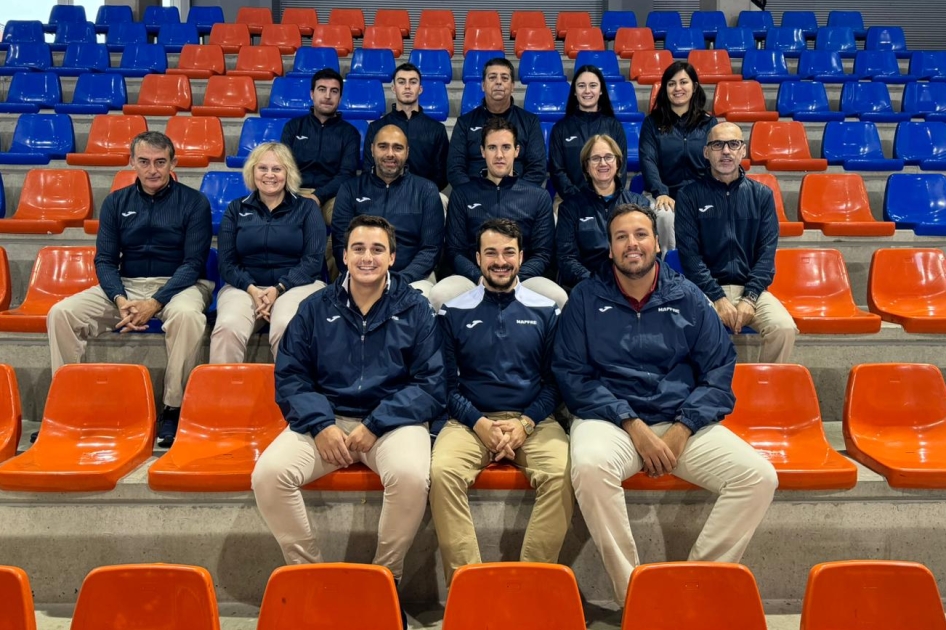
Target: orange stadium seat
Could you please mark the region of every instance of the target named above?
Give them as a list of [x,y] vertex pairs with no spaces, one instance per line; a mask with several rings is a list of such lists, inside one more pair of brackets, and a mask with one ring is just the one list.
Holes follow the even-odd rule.
[[799,196],[799,215],[807,227],[821,230],[827,236],[883,237],[893,235],[896,227],[895,222],[877,221],[871,211],[867,190],[862,176],[858,174],[822,173],[813,173],[804,175],[801,185]]
[[225,144],[223,130],[219,118],[211,116],[192,116],[190,117],[173,117],[168,120],[165,132],[175,145],[178,167],[197,167],[204,168],[212,161],[223,161],[225,156]]
[[[16,455],[19,442],[21,437],[22,423],[22,414],[17,380],[14,370],[10,365],[0,364],[0,463]],[[0,248],[4,264],[6,260],[5,252]],[[4,597],[0,594],[0,601],[7,601]],[[4,590],[0,586],[0,593]]]
[[84,220],[92,216],[93,204],[92,189],[88,173],[80,169],[54,169],[38,168],[28,171],[22,188],[16,212],[12,218],[0,220],[0,233],[37,234],[60,234],[68,227],[81,227]]
[[394,26],[398,28],[401,34],[402,38],[409,38],[411,26],[409,12],[405,9],[377,9],[375,15],[374,26]]
[[301,32],[297,25],[291,24],[270,24],[263,27],[259,42],[260,46],[273,46],[278,48],[280,53],[286,55],[294,54],[296,50],[302,46]]
[[[259,46],[248,46],[241,48],[238,54],[235,69],[228,71],[227,75],[233,77],[248,77],[255,81],[271,81],[274,77],[284,75],[282,56],[278,47],[262,45]],[[208,81],[214,81],[213,77]]]
[[779,299],[792,316],[799,331],[804,334],[860,334],[875,333],[880,330],[881,318],[857,307],[852,296],[850,282],[843,258],[837,249],[778,249],[775,258],[775,278],[768,290]]
[[769,171],[827,171],[827,160],[812,158],[806,130],[802,122],[792,121],[790,122],[758,122],[753,125],[750,135],[749,152],[752,165],[764,165]]
[[166,73],[172,75],[184,75],[192,79],[206,79],[214,75],[223,75],[226,71],[226,64],[223,50],[219,45],[213,44],[202,45],[188,44],[182,48],[176,68],[169,68]]
[[9,263],[6,251],[3,247],[0,247],[0,311],[7,310],[11,302],[12,292],[12,284]]
[[354,9],[335,8],[331,9],[328,25],[339,25],[349,27],[352,37],[357,38],[363,37],[366,27],[363,11],[359,8]]
[[648,28],[644,27],[623,27],[618,29],[614,44],[614,51],[623,59],[632,59],[635,52],[640,51],[655,50],[655,43],[652,31]]
[[501,30],[501,22],[498,12],[494,10],[471,10],[467,12],[464,28],[465,32],[477,28],[496,28]]
[[217,23],[213,25],[207,44],[219,45],[225,54],[236,54],[242,46],[250,46],[252,43],[251,35],[247,25],[240,23]]
[[577,27],[570,27],[565,37],[564,48],[566,55],[573,60],[582,51],[601,51],[605,50],[605,44],[603,36],[600,29],[591,27],[587,28]]
[[90,235],[97,235],[99,228],[99,220],[95,219],[88,219],[83,222],[83,232]]
[[350,28],[346,25],[333,25],[316,25],[313,29],[313,33],[311,37],[311,43],[313,47],[334,48],[340,57],[350,56],[354,48],[353,40]]
[[244,6],[239,8],[237,14],[235,22],[238,24],[246,24],[251,35],[260,35],[264,27],[273,23],[273,17],[270,9],[263,7],[250,7]]
[[25,299],[17,309],[0,311],[0,331],[17,332],[46,332],[46,316],[52,305],[67,297],[98,284],[98,280],[94,266],[95,248],[82,246],[73,247],[59,246],[47,246],[40,249],[33,267]]
[[229,74],[225,76],[215,76],[208,79],[203,105],[192,107],[192,116],[208,116],[242,118],[258,109],[256,89],[253,79],[249,76],[236,76]]
[[36,630],[36,621],[31,586],[26,572],[21,568],[10,566],[0,566],[0,599],[4,604],[4,610],[0,619],[0,627],[4,630]]
[[415,34],[413,48],[420,50],[446,50],[452,58],[454,54],[454,40],[451,36],[449,29],[445,27],[422,27],[417,28]]
[[688,54],[688,61],[696,70],[701,83],[708,84],[713,84],[725,81],[743,81],[742,76],[733,72],[730,56],[726,50],[691,50]]
[[509,38],[515,40],[518,36],[520,30],[526,28],[548,28],[543,11],[520,11],[514,10],[512,13],[509,30]]
[[555,31],[557,39],[566,39],[568,31],[573,28],[592,28],[592,25],[589,13],[581,11],[574,12],[566,11],[560,11],[556,19]]
[[766,110],[766,104],[764,94],[760,83],[751,80],[743,81],[723,81],[716,86],[713,102],[713,109],[715,116],[724,118],[729,122],[737,122],[777,121],[779,117],[779,112]]
[[93,117],[85,152],[67,154],[66,163],[73,166],[112,166],[123,167],[129,163],[131,141],[139,134],[148,131],[147,119],[139,115],[101,115]]
[[[479,630],[483,628],[514,628],[518,630],[546,630],[550,628],[561,630],[581,630],[586,628],[580,593],[573,571],[565,565],[522,562],[498,562],[463,566],[455,572],[449,591],[441,630]],[[540,584],[542,597],[530,597],[525,594]],[[489,605],[484,605],[484,595],[488,597]]]
[[632,58],[629,73],[629,77],[632,81],[636,81],[641,84],[649,84],[660,83],[664,71],[670,66],[673,61],[672,53],[667,50],[643,50],[635,52]]
[[137,103],[123,105],[123,114],[131,115],[152,116],[175,116],[178,112],[190,111],[192,104],[192,93],[190,79],[184,75],[150,74],[142,78]]
[[[256,630],[285,630],[289,628],[361,628],[375,630],[402,630],[400,606],[393,574],[385,567],[366,564],[346,563],[322,563],[278,567],[268,579],[260,610]],[[312,611],[318,611],[314,619]]]
[[422,9],[419,22],[419,28],[425,27],[432,28],[448,28],[452,40],[456,38],[456,24],[453,12],[449,9]]
[[[641,628],[667,629],[672,628],[699,628],[703,630],[767,630],[765,615],[755,578],[745,565],[716,562],[668,562],[639,565],[632,573],[624,607],[622,630]],[[685,595],[686,605],[680,605],[680,595]]]
[[858,628],[871,627],[889,630],[942,630],[946,629],[946,617],[935,577],[928,568],[919,563],[892,561],[864,560],[850,560],[817,564],[810,571],[803,603],[800,625],[800,630],[835,630],[841,628]]
[[466,29],[465,33],[463,50],[465,55],[472,50],[503,50],[504,46],[504,42],[501,30],[493,27],[475,27]]
[[132,564],[100,567],[92,570],[83,581],[73,614],[71,630],[100,630],[104,628],[186,628],[190,630],[219,630],[219,615],[213,580],[209,572],[202,567],[171,564]]
[[891,248],[875,250],[872,257],[868,283],[868,306],[871,311],[880,315],[883,320],[899,324],[909,333],[946,334],[946,254],[940,249]]
[[311,37],[314,27],[319,23],[316,9],[312,8],[284,8],[281,20],[281,24],[296,24],[303,37]]
[[555,51],[555,39],[551,30],[546,27],[523,27],[518,30],[515,40],[515,53],[518,59],[522,57],[523,52],[528,51]]
[[776,210],[779,222],[780,237],[791,237],[804,235],[804,223],[789,221],[785,212],[783,198],[780,186],[775,175],[768,173],[763,174],[759,173],[747,173],[746,177],[769,187],[773,192]]
[[[150,377],[147,369],[142,365],[112,364],[70,364],[59,368],[53,376],[38,437],[34,445],[18,456],[0,464],[0,489],[8,491],[52,492],[87,492],[112,490],[120,479],[144,462],[152,453],[155,425],[155,405]],[[77,628],[78,606],[72,627]]]
[[392,51],[394,57],[400,57],[403,53],[403,40],[400,29],[395,26],[371,26],[366,28],[364,37],[362,47],[366,49],[387,49]]

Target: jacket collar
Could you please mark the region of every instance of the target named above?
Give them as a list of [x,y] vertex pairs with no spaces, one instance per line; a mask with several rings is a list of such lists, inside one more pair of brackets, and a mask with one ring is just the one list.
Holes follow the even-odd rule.
[[136,189],[141,196],[147,199],[160,200],[166,198],[171,192],[176,185],[176,181],[173,176],[172,176],[164,187],[159,190],[153,195],[149,194],[144,191],[140,181],[137,177],[135,183]]
[[485,185],[489,187],[510,188],[518,181],[519,175],[514,168],[511,175],[505,176],[500,182],[498,186],[491,181],[488,177],[488,168],[484,168],[480,170],[480,179]]
[[489,110],[486,105],[486,101],[484,96],[481,102],[480,106],[484,113],[489,116],[502,116],[500,117],[508,118],[510,114],[516,107],[514,97],[510,97],[510,106],[505,111],[498,113],[494,113]]
[[[683,295],[682,287],[683,277],[666,264],[658,264],[658,270],[657,287],[646,304],[644,310],[671,300],[680,299]],[[623,306],[630,310],[629,305],[617,283],[612,265],[607,271],[594,275],[592,289],[598,297]]]
[[712,187],[730,191],[735,189],[742,185],[746,178],[744,169],[740,165],[739,170],[739,175],[736,179],[729,183],[725,183],[720,181],[714,177],[710,171],[705,177],[705,181]]
[[404,172],[389,184],[379,177],[375,172],[375,166],[372,166],[370,173],[366,173],[371,184],[376,187],[383,188],[400,186],[406,178],[408,174],[407,164],[405,164]]
[[260,213],[267,212],[274,215],[290,211],[299,198],[287,189],[283,199],[277,207],[271,210],[260,199],[258,191],[253,191],[241,201],[242,205],[249,207]]
[[405,120],[409,120],[414,118],[414,117],[425,113],[422,106],[418,104],[416,112],[409,118],[407,117],[406,112],[397,108],[397,104],[395,102],[391,107],[391,114],[397,117]]

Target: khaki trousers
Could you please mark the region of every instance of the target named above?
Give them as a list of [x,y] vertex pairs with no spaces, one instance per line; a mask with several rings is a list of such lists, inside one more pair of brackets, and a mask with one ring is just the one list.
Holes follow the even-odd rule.
[[[468,291],[472,290],[476,285],[466,277],[458,274],[440,280],[430,291],[428,298],[435,312],[439,310],[444,304]],[[522,282],[523,286],[554,301],[560,310],[568,300],[568,294],[556,283],[544,277],[534,277]]]
[[[197,364],[206,325],[205,311],[212,296],[213,284],[206,280],[201,280],[177,294],[154,316],[162,321],[168,359],[163,397],[164,406],[177,408],[181,406],[185,385],[190,373]],[[88,339],[112,332],[120,320],[119,310],[97,284],[52,306],[47,316],[47,323],[53,375],[63,364],[80,362],[85,352]],[[166,284],[169,278],[158,277],[154,278],[121,278],[129,301],[149,299]]]
[[[210,341],[210,363],[241,363],[245,361],[246,350],[250,335],[261,328],[267,321],[256,317],[252,298],[248,292],[226,284],[219,290],[217,301],[217,317]],[[311,284],[294,287],[277,298],[272,307],[270,319],[269,341],[274,361],[277,355],[279,343],[290,321],[295,315],[301,302],[306,298],[324,288],[325,284],[319,280]]]
[[[786,363],[790,362],[797,331],[793,318],[775,296],[764,290],[757,300],[755,315],[748,325],[759,333],[762,342],[759,363]],[[740,301],[745,287],[736,285],[723,285],[722,287],[728,299],[736,306]]]
[[[712,424],[700,430],[689,439],[672,474],[720,495],[689,555],[689,561],[739,562],[751,538],[772,500],[778,481],[774,467],[751,446],[720,424]],[[639,564],[638,552],[631,531],[622,481],[642,470],[642,461],[627,432],[609,421],[575,419],[571,427],[571,476],[580,509],[611,580],[616,603],[623,606],[632,570]],[[672,424],[663,423],[650,428],[661,437]]]
[[[432,455],[430,501],[433,520],[438,537],[447,586],[458,568],[465,565],[480,563],[481,559],[468,499],[468,490],[478,475],[492,460],[492,455],[474,432],[456,420],[450,419],[436,438]],[[533,433],[516,452],[514,464],[523,470],[536,492],[535,503],[524,537],[520,561],[556,563],[573,514],[574,499],[569,472],[568,439],[561,425],[550,417],[537,424]],[[486,414],[492,420],[517,419],[521,414],[512,411]]]
[[[363,463],[379,475],[384,486],[383,502],[378,530],[378,543],[373,563],[389,568],[398,580],[403,572],[404,559],[424,516],[429,485],[430,463],[430,436],[426,425],[411,425],[398,428],[383,435],[367,453],[353,453],[355,460]],[[309,520],[300,487],[337,469],[320,458],[312,436],[296,433],[287,427],[260,456],[252,475],[252,486],[258,507],[264,520],[279,544],[287,564],[317,563],[322,561],[322,556]],[[336,417],[336,424],[347,434],[362,422],[356,418]]]

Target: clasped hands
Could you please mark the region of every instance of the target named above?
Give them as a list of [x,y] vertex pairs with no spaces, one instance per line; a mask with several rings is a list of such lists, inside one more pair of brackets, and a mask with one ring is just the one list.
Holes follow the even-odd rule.
[[268,322],[270,319],[272,307],[279,295],[277,287],[269,287],[261,288],[251,284],[247,289],[247,293],[252,297],[255,315],[257,319],[261,318]]
[[[515,460],[515,450],[522,446],[527,437],[525,430],[519,418],[500,420],[492,420],[482,416],[474,425],[474,431],[493,456],[493,461],[497,462],[504,459]],[[522,419],[533,422],[523,415]]]
[[734,334],[738,334],[744,326],[748,325],[755,316],[756,308],[752,302],[744,299],[739,301],[738,305],[735,305],[725,296],[712,303],[722,322],[732,330]]
[[674,470],[692,432],[683,424],[678,422],[673,424],[662,436],[657,436],[651,428],[640,419],[632,419],[623,421],[622,426],[629,435],[635,448],[642,458],[644,471],[650,478],[656,478],[670,473]]
[[119,310],[120,320],[114,329],[121,333],[136,332],[147,330],[149,321],[164,305],[152,298],[137,300],[130,300],[120,295],[114,301]]
[[344,468],[356,462],[352,453],[366,453],[373,447],[378,438],[361,423],[347,435],[336,425],[330,426],[318,433],[315,439],[316,448],[321,458],[327,463]]

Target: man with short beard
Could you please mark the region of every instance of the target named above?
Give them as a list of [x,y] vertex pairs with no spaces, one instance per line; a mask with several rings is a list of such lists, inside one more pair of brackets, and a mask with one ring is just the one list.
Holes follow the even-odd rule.
[[519,284],[517,274],[523,259],[522,235],[516,223],[508,219],[489,219],[478,229],[476,258],[482,272],[482,284],[445,304],[438,314],[444,341],[444,359],[447,378],[449,422],[440,430],[432,453],[430,503],[448,585],[458,567],[481,562],[467,495],[470,485],[490,462],[506,459],[522,469],[536,489],[535,503],[522,547],[520,561],[556,563],[573,511],[573,496],[568,470],[568,442],[563,427],[551,416],[560,398],[548,367],[558,310],[554,302]]
[[747,443],[718,423],[733,410],[735,399],[731,386],[736,358],[732,343],[713,307],[696,286],[655,259],[659,252],[654,211],[625,203],[614,210],[607,224],[614,272],[600,274],[576,286],[560,319],[553,352],[552,370],[566,404],[573,415],[570,446],[571,476],[578,503],[610,578],[616,603],[623,605],[632,570],[640,563],[629,523],[622,481],[643,469],[651,478],[671,474],[720,495],[689,555],[691,561],[739,562],[779,483],[773,466]]

